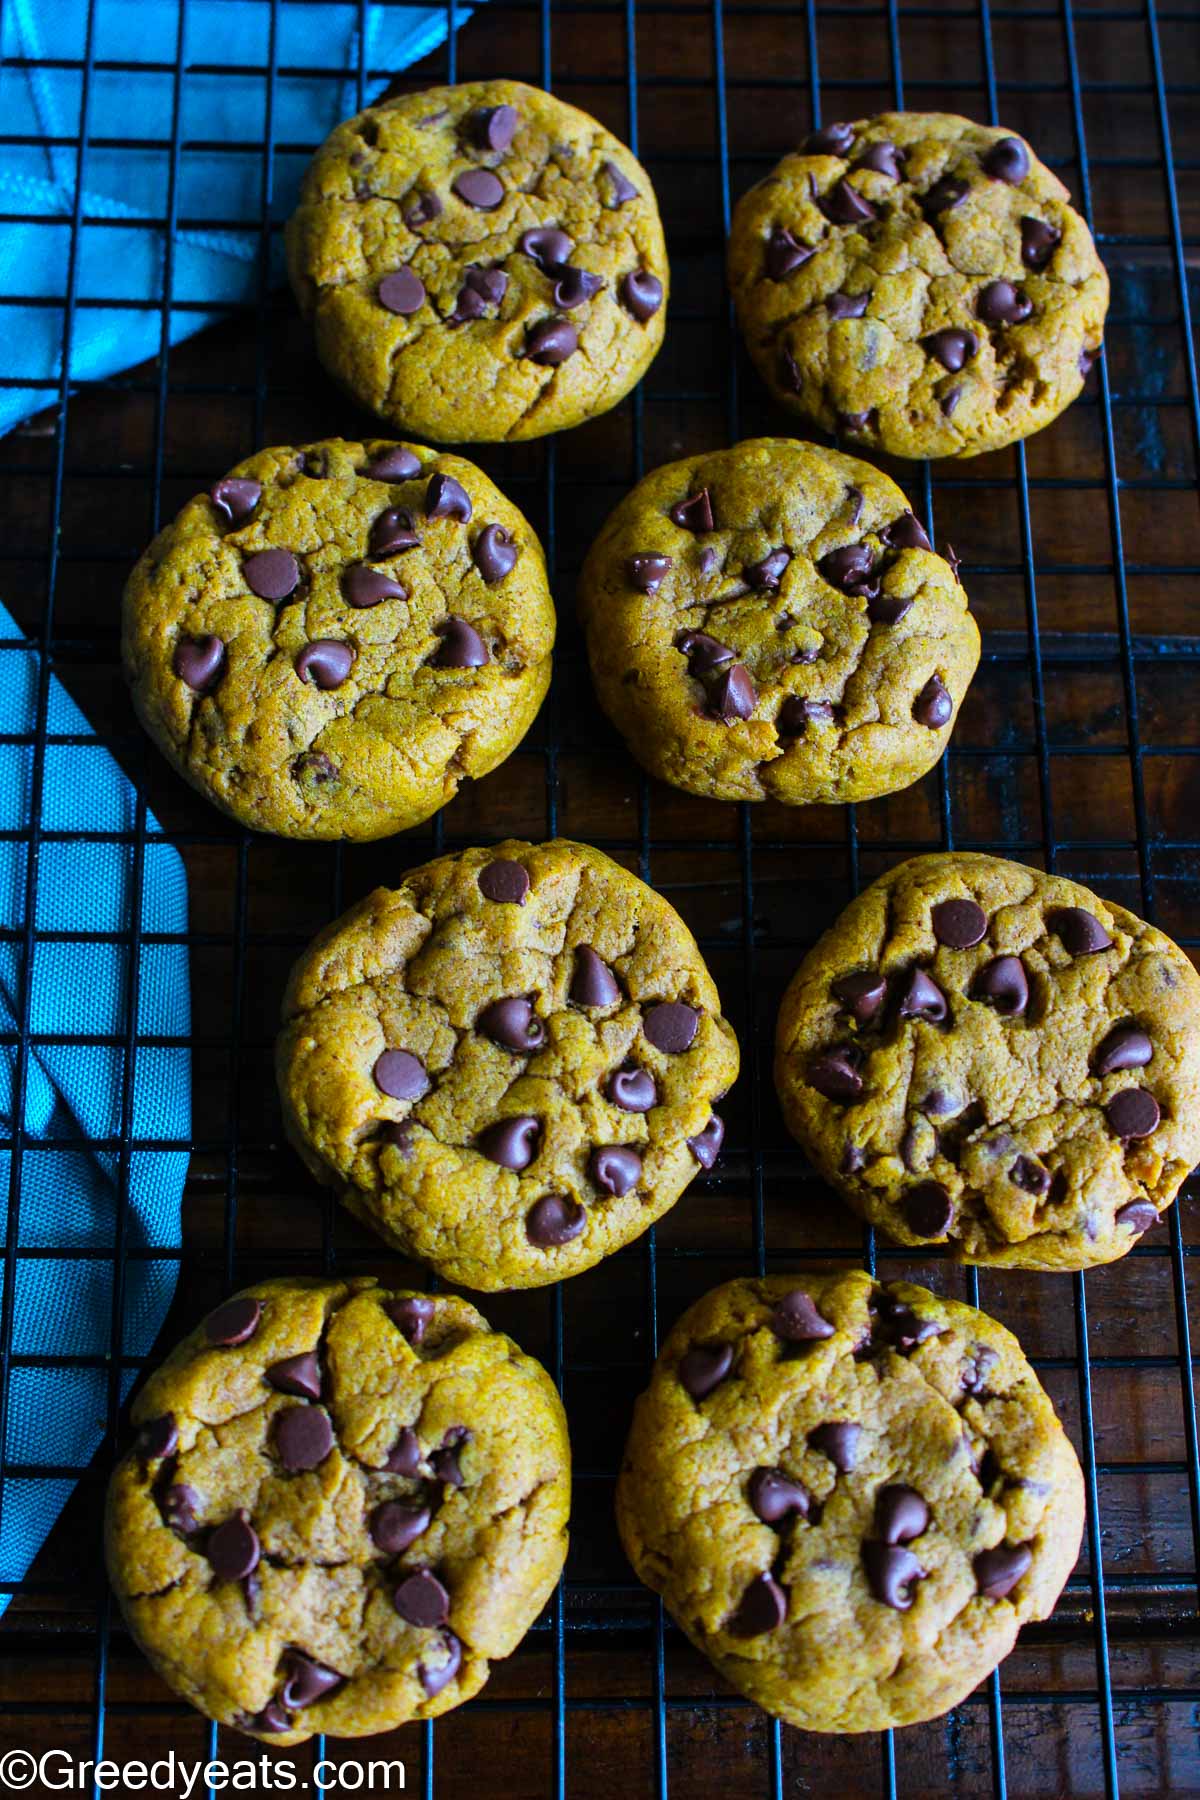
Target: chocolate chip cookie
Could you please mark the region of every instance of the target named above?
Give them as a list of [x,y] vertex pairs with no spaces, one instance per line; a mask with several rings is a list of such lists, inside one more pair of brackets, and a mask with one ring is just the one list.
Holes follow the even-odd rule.
[[1159,930],[1070,880],[985,855],[949,853],[916,858],[894,868],[856,899],[805,958],[783,998],[776,1034],[776,1081],[786,1121],[820,1172],[862,1216],[908,1246],[942,1241],[962,1260],[1049,1270],[1086,1268],[1122,1257],[1166,1209],[1200,1154],[1200,978],[1183,952]]
[[588,845],[558,840],[540,845],[514,841],[443,857],[408,874],[397,891],[378,889],[322,933],[294,969],[286,996],[276,1066],[288,1134],[317,1179],[335,1186],[348,1207],[392,1243],[456,1282],[481,1290],[536,1286],[579,1272],[636,1237],[672,1206],[698,1170],[714,1166],[724,1129],[713,1107],[737,1076],[739,1050],[695,941],[669,903]]
[[552,1592],[566,1556],[570,1463],[565,1417],[547,1372],[461,1298],[393,1292],[356,1277],[346,1281],[278,1280],[256,1284],[216,1308],[151,1377],[133,1406],[137,1443],[114,1471],[108,1498],[106,1541],[109,1574],[131,1632],[164,1680],[209,1717],[282,1746],[325,1731],[339,1737],[366,1735],[444,1712],[477,1694],[494,1660],[511,1654]]
[[514,81],[490,80],[405,94],[373,106],[336,128],[316,154],[286,235],[292,284],[326,368],[353,396],[403,432],[451,443],[531,438],[573,426],[617,404],[646,371],[663,338],[669,269],[655,197],[646,173],[628,150],[593,118],[539,90]]
[[1068,191],[1018,136],[949,114],[889,113],[816,131],[741,199],[734,215],[729,250],[729,275],[741,327],[751,357],[777,399],[824,427],[872,448],[907,457],[965,457],[996,449],[1043,428],[1077,397],[1101,346],[1109,283],[1086,223],[1070,206]]
[[790,804],[857,801],[900,789],[915,781],[939,760],[979,657],[979,635],[953,565],[939,556],[899,488],[878,469],[832,450],[784,439],[760,439],[658,468],[617,506],[588,554],[579,583],[579,600],[598,697],[635,756],[653,774],[690,792],[725,800],[777,799]]
[[1078,1553],[1085,1507],[1078,1459],[1014,1336],[985,1314],[907,1283],[880,1284],[861,1272],[733,1281],[697,1302],[672,1331],[637,1407],[617,1491],[617,1522],[638,1576],[661,1597],[685,1633],[732,1684],[766,1709],[802,1729],[852,1734],[917,1723],[940,1715],[963,1699],[1011,1651],[1021,1624],[1049,1616]]
[[483,776],[507,757],[531,725],[549,683],[555,620],[540,543],[526,519],[476,466],[462,459],[406,444],[331,440],[304,447],[263,449],[192,500],[152,543],[131,574],[124,598],[123,659],[138,716],[165,755],[192,784],[243,825],[296,838],[371,840],[416,825],[454,797],[462,781]]

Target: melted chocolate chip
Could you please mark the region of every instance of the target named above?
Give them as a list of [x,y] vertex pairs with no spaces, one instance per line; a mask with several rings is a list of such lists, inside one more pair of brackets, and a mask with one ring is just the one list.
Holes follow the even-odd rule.
[[902,513],[879,530],[880,540],[888,547],[894,549],[920,549],[931,552],[932,545],[926,531],[910,510]]
[[900,1018],[918,1017],[934,1023],[940,1023],[946,1019],[949,1009],[945,994],[928,973],[914,966],[902,991],[898,1009]]
[[138,1432],[137,1443],[137,1453],[145,1460],[158,1460],[173,1455],[178,1446],[179,1438],[177,1424],[173,1414],[167,1413],[143,1424]]
[[280,1360],[268,1366],[265,1372],[267,1381],[276,1391],[310,1401],[319,1400],[321,1393],[321,1377],[316,1351],[307,1351]]
[[669,556],[647,552],[634,555],[627,559],[625,566],[626,574],[630,584],[639,591],[654,594],[673,565],[673,559]]
[[210,1532],[205,1548],[205,1554],[218,1580],[241,1580],[253,1572],[260,1560],[260,1543],[245,1509],[240,1511]]
[[1064,948],[1072,958],[1104,951],[1112,946],[1112,940],[1098,918],[1087,910],[1077,907],[1057,908],[1048,915],[1047,922],[1049,929],[1058,936]]
[[528,1167],[536,1158],[542,1128],[540,1120],[532,1115],[517,1115],[502,1119],[485,1128],[476,1138],[476,1146],[480,1153],[491,1161],[508,1170],[518,1172]]
[[908,1611],[913,1603],[913,1586],[925,1576],[916,1556],[906,1548],[868,1540],[862,1544],[862,1558],[869,1587],[875,1599],[897,1611]]
[[646,269],[640,269],[625,274],[620,281],[618,290],[622,303],[636,320],[643,323],[650,319],[662,306],[664,292],[662,282]]
[[1114,1221],[1116,1225],[1130,1230],[1139,1235],[1158,1223],[1159,1215],[1153,1203],[1146,1201],[1134,1201],[1123,1206],[1117,1210]]
[[765,249],[764,258],[767,277],[775,281],[780,281],[807,262],[815,253],[814,249],[797,241],[789,230],[778,225],[773,228]]
[[586,1211],[580,1203],[566,1196],[548,1195],[537,1201],[526,1215],[526,1234],[532,1244],[540,1248],[560,1248],[582,1234],[586,1224]]
[[927,335],[921,340],[923,347],[949,372],[958,372],[977,354],[978,341],[974,333],[960,328],[946,328]]
[[1023,291],[1007,280],[994,280],[983,287],[978,296],[975,308],[979,317],[987,324],[1002,325],[1021,323],[1033,314],[1033,302]]
[[1047,265],[1061,240],[1061,231],[1046,222],[1031,216],[1025,216],[1020,220],[1022,261],[1029,269],[1040,270]]
[[445,1588],[430,1569],[421,1569],[406,1577],[393,1592],[392,1599],[396,1612],[408,1623],[421,1628],[437,1628],[447,1623],[450,1611],[450,1598]]
[[981,167],[991,177],[1015,186],[1025,179],[1030,169],[1030,157],[1024,143],[1017,138],[1009,136],[996,141],[980,159]]
[[427,518],[452,518],[464,524],[472,518],[472,503],[461,483],[452,476],[438,470],[431,477],[426,490],[424,508]]
[[578,348],[578,339],[576,331],[565,319],[556,318],[543,321],[533,326],[528,332],[523,352],[524,358],[543,366],[556,367],[565,362]]
[[875,575],[875,556],[870,546],[860,543],[840,547],[823,555],[817,562],[818,570],[825,580],[845,594],[856,596],[868,596],[879,588]]
[[775,1524],[793,1513],[808,1518],[813,1499],[803,1484],[777,1468],[760,1467],[751,1475],[747,1492],[750,1505],[759,1520],[768,1524]]
[[828,296],[825,303],[828,316],[834,321],[859,318],[865,315],[871,295],[865,291],[852,294],[844,292],[837,292]]
[[622,1110],[635,1113],[646,1113],[657,1104],[658,1098],[656,1083],[650,1072],[630,1064],[612,1072],[605,1085],[605,1092],[609,1100]]
[[687,1146],[699,1165],[706,1170],[710,1170],[715,1164],[720,1152],[725,1132],[724,1122],[713,1113],[699,1134],[686,1140]]
[[766,1634],[782,1625],[787,1615],[787,1596],[780,1584],[767,1572],[755,1578],[745,1589],[736,1609],[725,1627],[730,1635],[742,1638],[752,1638]]
[[941,1183],[927,1180],[908,1190],[903,1196],[903,1208],[905,1220],[910,1230],[917,1236],[928,1238],[939,1238],[945,1236],[954,1217],[954,1205],[949,1193]]
[[489,523],[483,527],[472,545],[472,558],[487,586],[496,585],[510,574],[516,563],[520,551],[508,530],[496,523]]
[[816,203],[819,209],[831,223],[847,226],[857,226],[878,218],[878,209],[843,176],[826,194],[817,197]]
[[573,973],[569,993],[570,1000],[576,1005],[587,1008],[609,1007],[621,999],[621,990],[610,968],[590,945],[583,944],[576,947]]
[[474,264],[464,270],[463,283],[456,298],[454,312],[447,317],[447,324],[454,326],[485,317],[489,307],[500,305],[508,289],[508,277],[505,270]]
[[774,592],[778,590],[783,576],[791,560],[791,552],[781,547],[771,551],[758,562],[744,566],[743,576],[756,591]]
[[464,129],[471,143],[480,149],[501,152],[507,150],[511,144],[519,123],[519,115],[512,105],[503,104],[488,108],[478,108],[467,114],[464,123]]
[[600,1191],[613,1197],[622,1197],[636,1187],[642,1172],[642,1158],[636,1150],[622,1146],[604,1146],[593,1149],[588,1164],[588,1177]]
[[607,203],[610,208],[616,209],[637,198],[639,191],[619,167],[609,159],[601,165],[601,173],[607,178],[611,198]]
[[398,1555],[408,1548],[428,1529],[432,1519],[432,1513],[428,1507],[403,1503],[399,1501],[388,1501],[376,1507],[369,1516],[368,1527],[371,1538],[376,1547],[386,1555]]
[[987,931],[987,916],[982,907],[972,899],[954,898],[936,904],[931,911],[931,923],[934,936],[938,943],[953,949],[970,948],[982,941]]
[[1027,1545],[1013,1546],[1001,1545],[977,1554],[972,1562],[979,1594],[985,1597],[996,1599],[1006,1598],[1018,1584],[1032,1564],[1032,1554]]
[[868,600],[867,615],[870,622],[891,625],[899,622],[911,609],[913,602],[910,598],[881,594]]
[[562,311],[571,311],[592,298],[604,288],[604,279],[591,272],[566,264],[557,273],[552,294],[554,305]]
[[341,640],[321,639],[306,643],[295,659],[295,671],[300,678],[325,691],[333,690],[343,685],[349,675],[355,659],[355,652],[350,645]]
[[892,142],[884,141],[867,147],[856,166],[872,170],[894,181],[901,181],[903,172],[901,164],[902,154]]
[[797,1288],[789,1291],[775,1303],[770,1320],[771,1330],[782,1340],[791,1344],[824,1340],[834,1335],[836,1327],[821,1314],[811,1296],[803,1289]]
[[1093,1072],[1100,1078],[1115,1072],[1147,1066],[1153,1058],[1153,1045],[1147,1033],[1133,1023],[1127,1022],[1115,1027],[1105,1036],[1094,1053],[1092,1061]]
[[1161,1120],[1160,1108],[1153,1095],[1145,1088],[1127,1088],[1120,1091],[1109,1100],[1104,1109],[1106,1119],[1114,1135],[1124,1141],[1142,1139],[1153,1134]]
[[431,222],[442,214],[443,210],[442,202],[435,192],[426,190],[416,192],[403,213],[404,222],[411,230],[415,231],[425,224]]
[[675,645],[688,659],[688,673],[694,677],[701,678],[711,674],[718,668],[733,661],[735,654],[733,650],[706,633],[688,630],[678,634],[674,641]]
[[540,1048],[546,1041],[545,1026],[534,1010],[531,1000],[526,997],[508,997],[493,1002],[478,1015],[475,1022],[476,1031],[505,1048],[525,1052]]
[[505,859],[497,859],[483,866],[478,875],[478,885],[485,898],[495,903],[524,904],[530,888],[530,878],[522,864]]
[[413,529],[411,515],[401,508],[389,508],[378,516],[372,526],[369,543],[371,555],[378,557],[387,557],[419,546],[421,540]]
[[462,1661],[462,1649],[460,1641],[452,1632],[446,1630],[441,1633],[441,1641],[446,1654],[445,1661],[439,1665],[432,1666],[423,1661],[418,1666],[418,1674],[427,1697],[434,1698],[456,1677]]
[[256,479],[227,476],[217,481],[210,490],[210,500],[230,525],[241,525],[251,516],[262,494],[262,485]]
[[968,183],[955,177],[945,176],[933,185],[922,199],[921,204],[927,217],[937,217],[959,205],[965,197],[968,190]]
[[705,487],[695,494],[673,504],[668,510],[668,515],[677,526],[696,534],[711,532],[714,528],[714,513],[709,489]]
[[929,1509],[923,1497],[912,1487],[904,1484],[890,1484],[880,1489],[876,1502],[876,1531],[885,1544],[894,1545],[909,1542],[922,1535],[929,1523]]
[[464,1486],[464,1476],[460,1466],[460,1458],[463,1446],[470,1438],[470,1431],[465,1426],[453,1426],[444,1435],[442,1445],[430,1456],[430,1466],[435,1479],[444,1485],[458,1489]]
[[556,227],[548,226],[529,229],[522,234],[518,241],[518,250],[530,258],[543,273],[552,274],[567,263],[575,245],[567,233]]
[[356,564],[348,568],[342,578],[343,594],[349,605],[357,609],[371,608],[389,598],[408,599],[407,590],[386,573],[369,567],[364,564]]
[[656,1049],[666,1054],[681,1054],[691,1046],[698,1028],[699,1015],[696,1009],[682,1002],[663,1002],[652,1006],[643,1017],[643,1034]]
[[416,1434],[411,1427],[403,1427],[386,1460],[385,1466],[388,1472],[410,1479],[418,1475],[421,1463],[421,1452]]
[[992,1005],[1001,1016],[1012,1017],[1022,1015],[1026,1010],[1029,998],[1029,985],[1024,965],[1017,955],[1005,955],[993,959],[981,968],[975,976],[971,989],[972,997]]
[[861,1096],[864,1084],[857,1065],[857,1056],[852,1046],[835,1046],[809,1063],[806,1073],[808,1084],[826,1098],[838,1102],[847,1103]]
[[433,666],[445,668],[478,668],[490,663],[488,649],[478,631],[465,619],[452,615],[434,629],[441,643],[431,659]]
[[208,1343],[214,1346],[231,1347],[243,1344],[255,1334],[262,1316],[262,1302],[250,1296],[237,1296],[227,1301],[209,1314],[204,1323],[204,1330]]
[[283,1659],[285,1679],[280,1692],[280,1702],[288,1710],[302,1710],[341,1686],[345,1678],[328,1666],[318,1663],[297,1650],[288,1650]]
[[1051,1185],[1051,1177],[1049,1171],[1035,1159],[1024,1155],[1019,1155],[1008,1170],[1010,1179],[1016,1187],[1036,1197],[1040,1197],[1048,1192]]
[[277,1415],[274,1430],[275,1448],[286,1469],[293,1474],[314,1469],[323,1462],[333,1448],[334,1434],[328,1414],[320,1407],[309,1405],[288,1408]]
[[840,1001],[843,1010],[864,1026],[872,1022],[880,1013],[887,999],[888,985],[886,979],[876,971],[860,971],[838,978],[832,984],[832,993]]
[[189,1485],[181,1483],[170,1483],[159,1493],[159,1503],[164,1523],[185,1538],[193,1536],[198,1528],[198,1516],[201,1500],[199,1493]]
[[415,1055],[403,1050],[386,1050],[377,1058],[372,1070],[375,1085],[382,1093],[397,1100],[416,1101],[429,1092],[432,1085],[424,1065]]
[[841,1474],[855,1469],[862,1426],[850,1421],[830,1421],[815,1428],[808,1434],[808,1442],[811,1447],[829,1459]]
[[757,690],[746,668],[741,663],[734,662],[719,675],[710,692],[710,712],[727,724],[747,720],[752,716],[758,700]]
[[681,1357],[677,1371],[679,1379],[686,1392],[696,1401],[702,1400],[712,1393],[728,1376],[732,1368],[734,1355],[733,1346],[725,1341],[710,1345],[695,1344]]
[[194,692],[201,695],[212,691],[217,685],[225,668],[226,658],[226,647],[220,638],[210,633],[195,639],[181,639],[176,646],[173,659],[173,671]]
[[407,1295],[385,1303],[384,1311],[408,1343],[415,1348],[420,1345],[435,1314],[435,1303],[427,1297],[416,1295]]
[[823,154],[845,157],[855,142],[853,127],[850,123],[838,121],[813,131],[803,142],[804,154]]

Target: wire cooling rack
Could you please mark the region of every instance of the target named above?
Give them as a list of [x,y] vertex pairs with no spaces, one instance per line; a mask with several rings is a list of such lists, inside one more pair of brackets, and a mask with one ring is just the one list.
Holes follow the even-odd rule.
[[[527,1641],[468,1709],[366,1744],[312,1744],[288,1757],[404,1756],[410,1792],[518,1796],[646,1795],[1200,1793],[1200,1492],[1191,1337],[1193,1210],[1189,1196],[1121,1263],[1085,1278],[973,1271],[873,1242],[816,1182],[782,1129],[769,1077],[777,997],[801,953],[859,886],[903,855],[944,845],[987,849],[1061,870],[1199,944],[1200,732],[1197,728],[1200,410],[1191,313],[1200,224],[1200,15],[1195,6],[1105,3],[806,4],[777,0],[490,0],[411,83],[511,73],[596,112],[647,162],[662,202],[675,274],[667,344],[641,390],[616,412],[560,439],[478,455],[544,534],[563,633],[551,697],[522,752],[421,831],[362,850],[286,845],[232,829],[169,774],[135,729],[116,673],[118,597],[126,569],[164,517],[254,446],[371,430],[321,378],[289,298],[269,284],[278,172],[315,147],[279,135],[280,98],[291,80],[341,77],[280,62],[279,4],[264,0],[266,59],[243,64],[237,42],[193,43],[181,1],[174,62],[105,64],[89,4],[84,44],[55,59],[78,76],[79,128],[56,141],[86,188],[90,96],[101,79],[129,80],[130,152],[166,159],[160,353],[155,362],[106,382],[71,382],[81,236],[107,226],[75,203],[61,307],[65,377],[46,386],[47,414],[0,445],[10,524],[0,548],[3,594],[42,658],[32,795],[23,919],[4,933],[31,966],[40,854],[57,836],[41,817],[48,673],[58,673],[139,788],[134,829],[109,836],[126,847],[133,898],[123,1035],[122,1179],[142,1141],[131,1135],[139,952],[164,936],[140,928],[145,861],[161,840],[178,846],[190,871],[195,1114],[179,1291],[164,1349],[228,1288],[270,1273],[397,1269],[374,1241],[317,1194],[282,1144],[269,1060],[286,968],[310,935],[349,900],[441,848],[509,835],[576,835],[607,849],[667,894],[697,932],[745,1051],[723,1161],[640,1243],[558,1290],[485,1298],[485,1311],[551,1368],[570,1413],[577,1468],[572,1549],[563,1584]],[[627,485],[656,463],[761,431],[792,433],[738,354],[722,278],[723,239],[735,197],[814,124],[889,106],[960,111],[1025,132],[1074,192],[1114,278],[1106,355],[1074,410],[1027,445],[960,466],[895,468],[936,542],[954,542],[984,637],[984,659],[945,761],[915,789],[855,810],[709,806],[641,778],[594,706],[572,611],[572,582],[590,537]],[[1051,1622],[1027,1631],[1002,1671],[945,1720],[882,1738],[821,1739],[784,1729],[720,1685],[627,1570],[611,1522],[612,1485],[631,1406],[665,1328],[691,1298],[732,1274],[857,1259],[983,1305],[1020,1334],[1082,1455],[1088,1518],[1080,1563]],[[106,1359],[107,1439],[89,1470],[6,1465],[8,1477],[80,1483],[7,1614],[0,1688],[1,1740],[114,1757],[249,1755],[249,1742],[211,1727],[161,1687],[129,1643],[100,1572],[99,1502],[122,1433],[120,1325]],[[182,130],[189,83],[228,75],[260,84],[265,130],[226,152],[255,159],[261,202],[258,306],[170,350],[173,283],[182,169],[213,150]],[[170,136],[138,131],[137,84],[149,73],[170,86]],[[5,1262],[16,1267],[25,1141],[13,1131]],[[37,1360],[13,1353],[12,1279],[0,1311],[0,1374]],[[114,1321],[134,1249],[120,1231],[113,1270]],[[393,73],[358,67],[360,98]],[[29,1044],[13,1034],[19,1090]]]

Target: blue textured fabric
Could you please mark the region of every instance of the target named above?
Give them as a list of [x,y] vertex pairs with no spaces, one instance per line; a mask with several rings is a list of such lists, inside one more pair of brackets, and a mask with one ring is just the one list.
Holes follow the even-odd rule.
[[[13,1282],[14,1356],[97,1359],[84,1368],[17,1363],[11,1368],[0,1535],[0,1582],[19,1582],[73,1487],[73,1479],[20,1474],[29,1465],[85,1467],[106,1429],[109,1399],[106,1361],[114,1349],[113,1251],[123,1238],[126,1258],[119,1350],[129,1357],[149,1354],[175,1290],[177,1261],[141,1253],[178,1249],[187,1150],[148,1147],[131,1151],[124,1209],[119,1152],[100,1146],[121,1135],[131,947],[114,941],[66,941],[35,936],[28,1005],[31,1037],[117,1037],[117,1044],[34,1043],[28,1050],[23,1113],[25,1148],[16,1168],[13,1150],[0,1147],[0,1206],[5,1234],[14,1202],[18,1205],[16,1270],[0,1263],[4,1282]],[[47,744],[41,811],[43,831],[133,832],[136,824],[137,794],[58,681],[50,678],[47,732],[93,741]],[[128,843],[47,840],[40,847],[36,886],[36,932],[114,934],[131,930],[135,896],[134,847]],[[23,842],[0,837],[0,1032],[0,1136],[12,1142],[23,943],[7,934],[25,930],[27,850]],[[190,1055],[187,1047],[137,1044],[131,1089],[132,1137],[185,1145],[190,1137]],[[190,1015],[187,945],[143,943],[138,960],[137,1036],[187,1039]],[[148,815],[140,913],[143,932],[185,934],[187,929],[187,885],[182,860]],[[0,605],[0,736],[30,734],[36,723],[39,658],[28,649],[3,647],[22,635]],[[24,830],[31,824],[33,750],[30,744],[0,743],[0,831]],[[135,1375],[127,1370],[120,1381],[123,1398]],[[27,1253],[53,1249],[51,1259]]]
[[[170,0],[94,0],[93,60],[147,65],[130,70],[92,67],[76,283],[71,364],[72,381],[103,379],[159,353],[165,268],[163,219],[168,215],[176,58],[182,52],[175,248],[170,300],[190,306],[169,313],[169,341],[180,341],[259,293],[271,28],[276,23],[269,216],[278,223],[290,214],[310,151],[338,121],[358,109],[359,11],[356,0]],[[0,211],[22,217],[0,232],[1,433],[57,398],[77,173],[83,94],[81,70],[0,65],[0,114],[6,134],[69,142],[8,145],[0,155]],[[5,59],[84,59],[87,39],[88,0],[6,0],[0,11]],[[434,50],[447,36],[449,6],[367,6],[362,68],[395,72]],[[283,273],[281,233],[270,233],[269,279],[277,282]],[[261,73],[198,73],[186,64],[247,66]],[[108,148],[102,139],[149,140]],[[456,24],[470,16],[469,5],[455,6]]]

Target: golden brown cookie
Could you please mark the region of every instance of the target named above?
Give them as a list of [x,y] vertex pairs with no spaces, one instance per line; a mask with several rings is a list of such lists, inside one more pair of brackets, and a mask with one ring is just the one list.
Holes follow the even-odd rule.
[[276,1067],[288,1135],[313,1173],[382,1236],[454,1281],[483,1290],[541,1285],[581,1271],[639,1235],[674,1204],[699,1168],[713,1167],[724,1130],[712,1109],[738,1074],[738,1046],[694,939],[668,902],[601,853],[585,845],[558,839],[538,846],[515,841],[444,857],[410,872],[396,891],[378,889],[321,934],[294,969],[286,996]]
[[645,372],[663,340],[668,279],[666,251],[654,193],[646,172],[627,149],[594,119],[539,89],[499,78],[405,94],[374,105],[336,128],[313,159],[287,232],[290,276],[303,314],[313,323],[320,360],[354,397],[404,433],[450,443],[530,438],[571,427],[616,405]]
[[784,439],[757,439],[659,468],[644,478],[613,512],[588,554],[577,591],[597,694],[634,755],[651,773],[690,792],[725,800],[777,799],[792,804],[862,800],[908,786],[939,760],[979,658],[979,636],[954,566],[938,556],[900,489],[878,469],[832,450]]
[[138,1441],[111,1478],[106,1525],[108,1573],[132,1633],[163,1679],[208,1717],[283,1745],[319,1733],[356,1737],[443,1713],[479,1692],[494,1660],[511,1654],[553,1590],[566,1556],[571,1462],[562,1405],[547,1372],[461,1298],[390,1292],[366,1277],[343,1281],[281,1280],[254,1284],[213,1311],[152,1376],[133,1406]]
[[782,1000],[776,1039],[776,1081],[786,1121],[820,1172],[861,1215],[905,1245],[943,1241],[964,1261],[1044,1269],[1082,1269],[1122,1257],[1168,1206],[1200,1154],[1200,979],[1185,955],[1164,933],[1070,880],[982,854],[946,853],[915,858],[892,869],[853,902],[805,958]]
[[617,1490],[617,1521],[629,1560],[693,1642],[734,1686],[772,1713],[805,1730],[853,1733],[919,1723],[954,1707],[1009,1653],[1022,1623],[1049,1616],[1078,1553],[1085,1509],[1079,1462],[1015,1337],[987,1315],[907,1283],[882,1284],[857,1271],[730,1282],[699,1300],[672,1330],[636,1410]]
[[453,797],[462,781],[486,774],[506,758],[528,730],[549,684],[555,619],[540,542],[524,517],[477,467],[464,459],[407,444],[331,440],[303,447],[264,449],[190,501],[152,543],[130,576],[123,605],[123,659],[138,716],[163,753],[195,787],[242,824],[291,837],[362,840],[388,835],[421,822]]
[[777,399],[822,426],[871,448],[906,457],[966,457],[1007,445],[1046,426],[1077,397],[1101,346],[1109,283],[1086,223],[1070,206],[1068,191],[1019,137],[951,114],[901,112],[824,127],[743,196],[733,217],[728,273],[747,349]]

